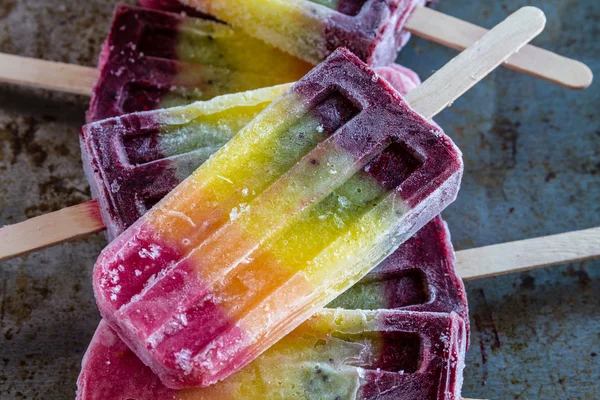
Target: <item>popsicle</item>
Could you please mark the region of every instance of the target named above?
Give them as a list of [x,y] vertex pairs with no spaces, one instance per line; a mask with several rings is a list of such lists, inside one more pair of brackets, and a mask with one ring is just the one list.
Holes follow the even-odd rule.
[[[406,242],[391,256],[356,285],[329,304],[328,308],[343,307],[334,312],[345,322],[349,316],[356,317],[394,315],[396,319],[387,330],[395,332],[392,340],[385,340],[374,330],[360,339],[375,338],[381,354],[392,354],[396,367],[375,371],[376,364],[369,366],[361,365],[365,370],[357,384],[356,373],[360,371],[347,353],[339,353],[339,344],[356,346],[356,341],[339,335],[339,327],[330,324],[331,320],[318,315],[281,341],[248,366],[224,381],[206,389],[194,389],[175,391],[162,385],[158,377],[135,356],[105,322],[101,323],[85,355],[78,383],[78,400],[107,399],[123,400],[170,399],[218,399],[313,398],[334,398],[345,389],[358,387],[357,393],[345,393],[342,398],[376,399],[383,393],[394,399],[452,399],[459,398],[465,346],[468,342],[463,321],[468,322],[468,313],[464,287],[454,268],[454,256],[448,230],[441,218],[437,217]],[[426,330],[416,332],[405,327],[418,322],[436,320],[435,330],[449,328],[444,334],[448,340],[443,342],[439,331],[432,335]],[[329,329],[313,332],[314,321],[320,317],[319,325]],[[435,348],[432,354],[422,348]],[[307,372],[306,367],[311,372],[301,376],[298,371]],[[315,366],[320,370],[315,379]],[[447,351],[454,346],[458,351]],[[460,314],[462,318],[457,318],[453,312]],[[419,392],[413,385],[418,382]],[[259,369],[260,374],[252,374]]]
[[448,204],[456,195],[462,171],[460,153],[447,137],[424,119],[432,117],[544,29],[545,17],[540,10],[526,7],[510,17],[409,95],[411,105],[423,115],[415,113],[395,90],[347,50],[341,48],[282,95],[194,173],[103,251],[94,270],[94,288],[102,315],[133,351],[170,387],[208,386],[236,372],[361,278]]
[[[103,251],[95,267],[94,282],[100,312],[136,353],[169,387],[208,386],[240,369],[301,322],[361,278],[454,199],[463,169],[459,151],[442,133],[409,108],[395,90],[346,50],[340,50],[305,76],[160,203]],[[193,357],[193,366],[182,365],[181,356],[187,354]],[[104,129],[106,124],[101,122],[86,129]]]
[[340,46],[345,46],[365,62],[374,66],[384,66],[394,62],[398,51],[407,41],[410,34],[403,30],[403,26],[414,9],[425,4],[424,0],[257,0],[251,2],[243,0],[180,0],[182,4],[211,15],[234,26],[244,30],[250,34],[287,52],[314,64],[319,63]]
[[180,390],[168,389],[135,355],[118,337],[103,320],[100,325],[84,358],[82,371],[78,380],[77,400],[190,400],[337,399],[450,400],[459,400],[465,349],[464,325],[457,314],[417,313],[389,310],[364,311],[340,310],[324,310],[313,316],[243,369],[225,380],[209,387]]
[[89,122],[137,111],[148,110],[186,104],[196,100],[206,100],[221,94],[233,93],[295,81],[302,77],[312,66],[240,31],[213,20],[194,18],[183,15],[123,5],[119,5],[116,9],[109,35],[104,44],[99,63],[100,76],[94,87],[87,118]]
[[[191,171],[201,164],[218,147],[219,137],[222,145],[243,123],[233,118],[220,118],[218,125],[204,120],[204,128],[212,127],[212,129],[197,130],[188,138],[189,129],[182,125],[169,124],[170,111],[162,111],[151,115],[147,113],[140,117],[148,124],[153,122],[162,127],[157,133],[159,137],[164,136],[164,140],[144,142],[151,147],[142,149],[154,160],[153,166],[158,176],[167,176],[163,183],[173,183],[159,189],[157,182],[152,176],[152,187],[137,191],[126,184],[119,184],[118,194],[113,194],[114,182],[118,179],[122,182],[130,182],[140,169],[122,161],[117,150],[107,151],[111,147],[121,147],[132,142],[126,139],[122,141],[111,139],[111,135],[98,131],[99,137],[88,137],[89,131],[83,131],[81,141],[84,164],[95,200],[48,214],[17,224],[0,228],[0,260],[6,259],[102,231],[108,228],[108,236],[111,240],[142,215],[146,209],[160,199],[160,193],[169,193],[186,175],[181,171]],[[265,89],[257,92],[239,93],[240,98],[231,97],[229,101],[220,101],[224,109],[215,108],[216,100],[208,105],[196,104],[190,108],[189,115],[201,114],[212,108],[214,114],[228,109],[232,116],[239,109],[241,121],[248,119],[246,106],[235,108],[235,104],[243,105],[260,97],[268,96],[270,102],[281,93],[282,88]],[[420,81],[414,72],[404,67],[374,68],[381,76],[386,78],[399,92],[404,93],[417,86]],[[175,140],[182,140],[191,147],[172,145]],[[174,110],[173,121],[187,112]],[[109,160],[98,157],[106,154],[114,156]],[[149,178],[141,173],[138,182]],[[143,195],[149,190],[153,193],[150,197]],[[121,123],[128,124],[127,119],[136,117],[126,117]],[[122,135],[119,129],[113,135]],[[30,225],[32,231],[23,228]],[[117,173],[122,168],[122,174]],[[42,219],[46,222],[38,223]]]

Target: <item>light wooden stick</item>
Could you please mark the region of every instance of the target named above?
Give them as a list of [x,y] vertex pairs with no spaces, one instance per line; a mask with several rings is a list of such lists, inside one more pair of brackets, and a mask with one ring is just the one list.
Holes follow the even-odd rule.
[[430,119],[453,102],[465,92],[481,80],[540,33],[544,28],[546,20],[544,13],[540,9],[533,7],[523,7],[511,15],[495,27],[439,70],[422,84],[410,92],[406,97],[409,104],[420,114],[424,117]]
[[93,68],[38,59],[23,57],[0,53],[0,82],[4,82],[37,88],[41,88],[56,91],[91,96],[92,92],[92,87],[97,80],[99,75],[97,69]]
[[[542,79],[567,88],[578,90],[587,88],[592,83],[593,74],[589,67],[578,61],[570,59],[532,45],[527,45],[507,60],[503,66]],[[487,30],[481,27],[428,8],[418,8],[413,13],[404,28],[415,35],[451,48],[463,50],[485,35]]]
[[87,236],[91,234],[103,231],[105,227],[101,216],[99,207],[96,201],[88,202],[30,219],[20,223],[0,228],[0,261],[22,255],[48,247]]
[[[99,72],[94,68],[4,54],[0,53],[0,81],[21,85],[90,96],[93,84],[98,80]],[[513,55],[504,63],[506,67],[547,80],[561,86],[572,89],[584,89],[592,83],[593,75],[591,71],[585,64],[527,44],[519,53]],[[486,29],[427,8],[417,8],[406,23],[406,29],[416,35],[452,48],[464,50],[487,33]]]
[[542,237],[493,245],[484,247],[460,251],[456,252],[456,267],[461,277],[465,280],[470,280],[533,269],[553,265],[582,261],[594,258],[600,257],[600,227]]

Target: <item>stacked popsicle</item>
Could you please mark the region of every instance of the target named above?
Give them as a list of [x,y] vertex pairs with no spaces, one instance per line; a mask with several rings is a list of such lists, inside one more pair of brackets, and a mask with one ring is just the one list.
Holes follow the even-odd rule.
[[[119,201],[112,190],[100,191],[102,203],[119,205],[110,219],[124,229],[138,218],[122,218],[132,210],[128,205],[136,204],[134,215],[148,207],[140,207],[140,200],[130,201],[142,193],[143,203],[163,195],[143,195],[145,189],[159,188],[164,185],[148,184],[151,177],[163,176],[158,165],[167,162],[177,170],[177,165],[192,168],[202,163],[208,154],[221,145],[237,130],[285,89],[286,85],[235,95],[223,96],[208,102],[199,102],[186,107],[127,116],[113,121],[113,126],[130,127],[122,132],[114,129],[83,130],[84,165],[102,165],[100,174],[93,175],[92,186],[110,189],[101,178],[107,177],[116,193],[125,193],[124,201]],[[453,255],[445,227],[439,218],[424,229],[354,289],[362,293],[357,296],[349,293],[338,298],[336,305],[346,308],[379,309],[383,308],[441,312],[458,311],[464,319],[467,313],[464,291],[453,270]],[[413,398],[417,397],[415,382],[420,382],[418,394],[438,397],[439,393],[459,393],[461,369],[449,365],[452,355],[460,365],[465,339],[463,318],[435,316],[433,325],[450,339],[437,347],[440,351],[426,361],[428,374],[416,374],[415,365],[409,379],[411,367],[396,365],[407,360],[417,362],[421,349],[413,339],[408,345],[394,339],[411,337],[420,343],[414,331],[415,315],[406,312],[373,314],[358,314],[340,310],[338,318],[354,321],[353,330],[359,329],[357,322],[359,317],[388,322],[392,334],[383,332],[373,344],[374,357],[379,359],[378,352],[401,354],[392,363],[398,371],[373,374],[359,383],[356,379],[356,366],[345,366],[346,372],[335,371],[336,381],[313,389],[315,395],[325,389],[332,395],[343,390],[355,390],[360,386],[361,398],[373,398],[368,392],[385,391],[405,396],[412,391]],[[124,352],[126,346],[117,339],[106,323],[102,323],[88,352],[80,380],[80,398],[156,398],[173,396],[173,391],[161,385],[157,377],[130,352]],[[278,354],[278,347],[283,345],[286,353],[293,351],[289,366],[295,367],[299,361],[317,366],[316,348],[308,346],[313,341],[306,341],[304,333],[300,341],[292,333],[270,351]],[[236,398],[235,393],[248,377],[251,367],[224,383],[206,390],[194,391],[194,398],[221,398],[227,393],[227,398]],[[421,83],[413,72],[397,66],[393,68],[382,68],[378,72],[398,85],[398,89],[404,93]],[[253,387],[254,398],[273,397],[275,389],[283,398],[293,398],[292,385],[304,385],[306,380],[296,374],[283,389],[267,385],[265,381]],[[147,174],[131,173],[140,167],[120,164],[119,152],[142,154],[147,164],[152,161],[153,167]],[[163,194],[171,190],[186,172],[171,175]],[[121,376],[125,378],[121,385],[107,385],[107,377]],[[263,370],[272,360],[263,357],[256,362]],[[361,329],[373,330],[369,337],[376,333],[377,323],[369,323]],[[385,389],[380,382],[375,389],[370,383],[387,376]],[[426,341],[428,348],[439,339],[435,334]],[[401,381],[413,383],[391,392]],[[135,175],[137,179],[128,178],[115,184],[124,175]],[[127,385],[132,374],[136,376],[135,385]],[[416,317],[423,323],[429,318],[424,314]],[[321,357],[329,345],[319,349]],[[242,396],[238,391],[237,398],[247,398],[248,392]],[[438,383],[449,382],[450,388]],[[185,161],[177,158],[185,153]],[[156,163],[158,157],[163,157],[160,163]],[[330,365],[329,370],[340,366]],[[214,125],[218,120],[220,130]]]
[[[309,69],[307,64],[226,26],[206,19],[196,19],[176,14],[121,5],[116,10],[108,38],[104,45],[100,63],[101,76],[95,87],[88,116],[90,122],[138,111],[143,111],[208,99],[216,95],[298,79]],[[98,199],[109,238],[113,239],[140,217],[232,137],[289,86],[282,85],[216,99],[211,102],[198,102],[186,108],[176,108],[134,116],[140,120],[126,131],[120,130],[120,141],[111,130],[82,130],[82,155],[94,198]],[[395,64],[375,70],[403,94],[421,83],[417,75],[407,68]],[[240,48],[247,48],[261,57],[256,58],[236,51]],[[152,5],[172,9],[180,3],[162,2]],[[119,151],[112,146],[122,146],[128,155],[125,165]],[[193,71],[194,79],[184,79],[185,71]],[[233,85],[237,73],[241,87]],[[239,68],[255,72],[238,73]],[[277,65],[265,74],[271,64]]]
[[[109,35],[103,46],[99,64],[100,77],[94,88],[87,120],[91,122],[128,113],[188,104],[194,101],[207,100],[215,96],[296,81],[313,67],[300,59],[278,50],[250,36],[239,29],[234,29],[207,16],[200,18],[196,12],[195,17],[167,12],[163,10],[192,12],[174,0],[152,1],[139,2],[154,9],[146,9],[122,5],[117,6]],[[400,70],[399,78],[415,82],[414,72],[394,63],[377,72],[388,78],[392,74],[385,74],[385,70],[390,68]],[[412,9],[413,5],[404,5]]]
[[106,120],[100,128],[93,123],[82,130],[80,139],[85,170],[94,198],[98,200],[109,239],[114,239],[180,183],[290,86],[280,85],[247,92],[220,96],[208,101],[197,102],[187,106],[129,115],[123,118]]
[[[437,127],[412,110],[390,85],[347,50],[339,49],[274,101],[268,97],[283,87],[270,88],[162,112],[143,113],[97,122],[84,127],[82,137],[86,166],[98,193],[109,200],[126,184],[126,200],[112,206],[114,211],[133,204],[142,218],[124,222],[115,229],[127,229],[100,255],[93,277],[99,308],[111,328],[102,325],[85,361],[87,366],[102,358],[110,366],[118,337],[157,375],[145,380],[156,391],[178,389],[203,385],[206,389],[172,392],[170,397],[203,398],[244,395],[286,398],[330,395],[334,398],[454,398],[459,394],[466,339],[464,289],[452,271],[435,270],[446,279],[430,281],[448,289],[448,297],[423,289],[424,266],[398,280],[389,266],[400,264],[392,257],[353,291],[378,294],[387,303],[420,310],[318,311],[357,282],[435,216],[456,196],[462,172],[460,152]],[[154,207],[153,202],[224,142],[223,138],[232,139]],[[156,186],[161,193],[136,195],[151,184],[151,178],[166,170]],[[80,396],[93,386],[89,373],[85,368],[80,379]],[[164,157],[175,156],[183,168],[172,168]],[[268,367],[277,360],[289,366],[278,371]],[[123,170],[139,168],[138,172],[123,180]],[[350,308],[347,298],[340,297],[337,305]],[[131,355],[126,367],[140,362]],[[218,133],[222,116],[227,129]],[[381,296],[383,289],[400,297]],[[262,383],[251,378],[259,374],[266,379]],[[397,77],[398,69],[385,70]]]

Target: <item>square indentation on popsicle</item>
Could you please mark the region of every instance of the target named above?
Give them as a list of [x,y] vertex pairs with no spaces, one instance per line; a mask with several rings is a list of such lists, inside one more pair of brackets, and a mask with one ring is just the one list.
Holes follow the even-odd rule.
[[160,107],[165,93],[168,92],[168,89],[154,85],[147,84],[139,82],[131,82],[126,84],[123,91],[124,95],[121,99],[121,108],[123,112],[128,113],[153,110]]
[[387,332],[382,331],[380,332],[363,332],[355,334],[335,332],[332,333],[332,338],[338,339],[348,343],[356,343],[371,351],[366,356],[367,358],[360,360],[349,360],[348,365],[356,366],[368,370],[375,370],[379,372],[385,372],[396,373],[401,371],[404,373],[416,373],[420,368],[420,362],[422,350],[422,342],[418,333],[408,332],[399,332],[395,331]]
[[327,306],[332,308],[363,309],[369,310],[386,309],[400,309],[406,307],[425,304],[429,302],[431,297],[429,291],[426,275],[423,271],[416,269],[412,269],[375,276],[371,278],[369,275],[342,294]]
[[142,165],[147,163],[165,158],[161,146],[161,142],[160,138],[161,134],[159,129],[154,129],[134,135],[129,135],[122,137],[122,145],[127,157],[129,164],[133,166]]
[[175,29],[179,24],[173,19],[174,28],[170,29],[163,27],[157,27],[145,24],[139,38],[137,49],[140,52],[149,57],[164,58],[166,59],[177,60],[177,53],[179,32]]
[[393,142],[379,155],[368,164],[364,169],[365,172],[376,179],[378,183],[388,190],[392,190],[400,185],[404,181],[424,163],[406,147],[402,142]]
[[307,115],[314,117],[318,124],[316,128],[319,132],[326,132],[329,134],[333,133],[342,126],[350,121],[360,113],[360,108],[337,88],[331,88],[324,97]]
[[387,305],[389,308],[396,309],[410,306],[427,304],[431,299],[426,275],[423,271],[415,269],[415,270],[404,271],[400,276],[391,277],[385,281],[384,280],[386,296],[389,300]]

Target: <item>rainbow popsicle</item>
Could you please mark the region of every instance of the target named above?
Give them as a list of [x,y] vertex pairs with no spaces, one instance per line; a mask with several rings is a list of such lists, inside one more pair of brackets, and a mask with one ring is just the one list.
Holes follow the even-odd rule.
[[[412,313],[390,310],[363,311],[339,310],[324,310],[313,316],[243,369],[225,380],[209,387],[180,390],[169,389],[135,355],[118,337],[106,322],[102,321],[85,356],[82,373],[79,378],[78,400],[205,400],[322,399],[459,400],[464,363],[465,339],[463,321],[456,314]],[[427,356],[420,360],[421,352]]]
[[403,30],[403,26],[414,9],[425,4],[424,0],[255,0],[179,0],[185,5],[211,15],[234,26],[244,30],[250,34],[287,52],[314,64],[323,60],[333,51],[341,46],[347,47],[369,65],[384,66],[393,63],[399,50],[409,38],[409,33]]
[[[315,316],[239,372],[212,387],[178,391],[167,388],[135,355],[119,338],[105,322],[101,323],[86,353],[78,383],[78,400],[114,399],[155,400],[177,399],[186,400],[215,399],[223,400],[244,399],[271,399],[316,398],[373,399],[389,398],[399,400],[459,399],[466,338],[462,318],[457,318],[455,312],[467,317],[467,308],[464,288],[454,269],[454,258],[448,230],[439,216],[429,223],[403,245],[390,257],[351,289],[340,296],[327,307],[344,307],[335,311],[347,329],[357,316],[381,318],[393,315],[395,319],[386,333],[370,327],[368,335],[341,336],[336,325],[332,326],[324,314]],[[355,361],[361,359],[360,354],[349,357],[347,351],[357,347],[356,337],[367,340],[379,350],[369,355],[369,365],[358,366]],[[427,330],[406,329],[417,321],[426,322]],[[385,362],[382,354],[392,355]],[[374,310],[352,312],[351,309]],[[360,330],[365,330],[360,320]],[[448,340],[441,340],[443,334]]]
[[94,89],[87,120],[91,122],[132,112],[186,104],[196,100],[207,100],[215,96],[296,81],[311,69],[310,65],[224,24],[208,19],[193,18],[183,15],[122,5],[118,5],[116,9],[109,35],[103,47],[99,63],[100,77]]
[[367,273],[455,198],[462,172],[460,152],[447,137],[409,108],[398,93],[348,51],[340,49],[287,91],[187,179],[103,251],[95,267],[94,285],[100,312],[122,338],[168,387],[205,386],[222,380],[243,367]]

